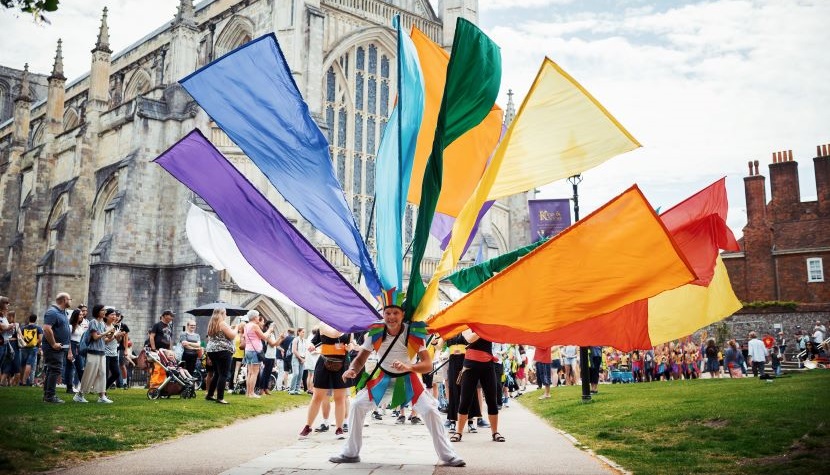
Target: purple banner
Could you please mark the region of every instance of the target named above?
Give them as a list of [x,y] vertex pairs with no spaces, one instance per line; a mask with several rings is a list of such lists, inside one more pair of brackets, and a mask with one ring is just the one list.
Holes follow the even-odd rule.
[[528,200],[531,240],[534,242],[556,235],[571,225],[570,199],[540,199],[540,200]]
[[154,160],[183,184],[207,202],[227,228],[241,253],[264,280],[314,316],[343,332],[362,331],[379,318],[377,312],[248,180],[196,129]]

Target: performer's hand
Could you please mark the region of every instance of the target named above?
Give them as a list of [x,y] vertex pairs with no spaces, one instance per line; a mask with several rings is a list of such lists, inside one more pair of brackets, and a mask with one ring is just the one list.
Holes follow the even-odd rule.
[[345,383],[347,379],[352,379],[356,377],[356,371],[352,369],[348,369],[343,373],[342,378]]
[[409,369],[406,364],[398,360],[396,360],[392,365],[393,369],[403,372],[409,371]]

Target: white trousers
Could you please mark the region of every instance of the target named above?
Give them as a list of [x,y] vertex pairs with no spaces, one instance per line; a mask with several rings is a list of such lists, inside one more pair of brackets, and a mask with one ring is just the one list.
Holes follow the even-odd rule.
[[[418,399],[413,408],[423,420],[431,435],[434,447],[440,461],[447,462],[458,457],[451,444],[443,426],[442,418],[437,408],[437,402],[425,389]],[[374,408],[375,404],[369,397],[368,390],[364,388],[356,396],[351,404],[348,423],[349,427],[348,437],[344,445],[342,454],[349,457],[354,457],[359,455],[362,445],[362,437],[363,425],[368,412]],[[391,389],[395,384],[390,384]]]

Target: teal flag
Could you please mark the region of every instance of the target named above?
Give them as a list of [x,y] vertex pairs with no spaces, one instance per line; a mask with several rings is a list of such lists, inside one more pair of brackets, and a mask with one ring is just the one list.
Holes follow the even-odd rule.
[[424,294],[425,289],[420,270],[420,265],[425,252],[433,217],[442,186],[443,164],[443,151],[454,141],[481,122],[489,113],[494,104],[499,91],[501,76],[501,59],[499,47],[470,21],[459,18],[457,22],[451,55],[447,68],[446,82],[438,117],[432,151],[426,165],[415,233],[412,247],[413,251],[412,263],[405,307],[407,318],[411,318]]

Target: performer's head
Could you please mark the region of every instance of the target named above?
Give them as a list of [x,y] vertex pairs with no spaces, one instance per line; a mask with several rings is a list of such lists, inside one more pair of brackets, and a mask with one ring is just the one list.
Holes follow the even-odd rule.
[[404,315],[404,311],[402,307],[395,305],[387,305],[383,310],[383,318],[385,323],[387,327],[393,330],[393,331],[400,327],[403,320]]

